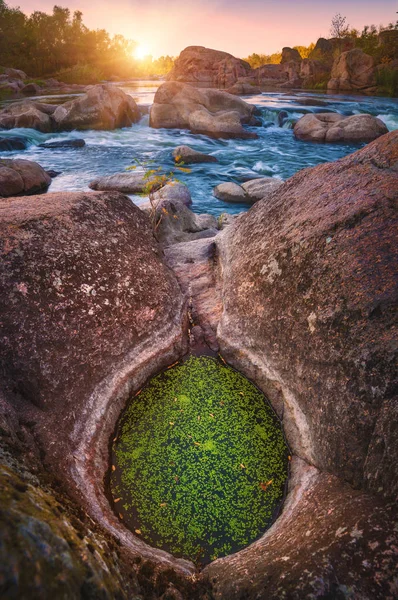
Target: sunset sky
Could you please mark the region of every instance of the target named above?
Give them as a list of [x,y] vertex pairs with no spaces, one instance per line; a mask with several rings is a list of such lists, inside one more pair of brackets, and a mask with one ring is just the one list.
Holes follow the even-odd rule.
[[30,13],[35,10],[50,12],[54,3],[84,12],[84,23],[91,28],[105,28],[112,34],[119,33],[138,42],[142,49],[155,58],[163,54],[178,55],[187,45],[200,45],[227,51],[239,57],[244,57],[254,52],[269,54],[280,50],[283,46],[306,45],[320,37],[328,37],[332,17],[338,12],[347,17],[347,23],[361,30],[364,24],[386,24],[397,19],[398,0],[359,0],[337,1],[322,0],[204,0],[88,0],[22,0],[18,2],[9,2],[10,7],[18,5],[25,12]]

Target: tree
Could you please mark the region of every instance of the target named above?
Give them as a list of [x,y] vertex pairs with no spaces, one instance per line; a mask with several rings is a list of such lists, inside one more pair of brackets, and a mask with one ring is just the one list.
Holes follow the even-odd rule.
[[338,13],[332,18],[330,32],[332,38],[342,38],[346,37],[349,33],[350,27],[347,23],[346,17],[341,15],[342,14]]

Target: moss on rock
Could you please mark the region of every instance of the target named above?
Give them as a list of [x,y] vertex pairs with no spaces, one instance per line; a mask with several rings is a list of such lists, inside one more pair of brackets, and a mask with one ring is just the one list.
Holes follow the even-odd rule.
[[111,487],[115,509],[128,526],[147,542],[177,555],[204,562],[235,552],[258,538],[273,521],[282,501],[288,470],[288,451],[279,421],[259,390],[243,376],[209,357],[190,357],[186,362],[155,377],[128,406],[122,418],[112,449]]

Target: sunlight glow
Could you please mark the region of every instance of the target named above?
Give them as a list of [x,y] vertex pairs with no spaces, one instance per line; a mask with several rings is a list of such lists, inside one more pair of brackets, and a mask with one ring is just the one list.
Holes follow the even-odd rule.
[[139,44],[135,49],[133,55],[134,53],[134,58],[139,59],[137,60],[142,60],[149,56],[150,55],[150,51],[148,46],[147,45]]

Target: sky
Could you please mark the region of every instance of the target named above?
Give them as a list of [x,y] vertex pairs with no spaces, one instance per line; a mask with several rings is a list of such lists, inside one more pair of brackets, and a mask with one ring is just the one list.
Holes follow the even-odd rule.
[[92,29],[103,28],[113,34],[119,33],[139,43],[141,54],[150,54],[155,58],[161,55],[177,56],[186,46],[198,45],[225,51],[242,58],[254,52],[268,54],[279,51],[285,46],[307,45],[321,37],[328,37],[332,17],[338,12],[346,17],[349,25],[361,30],[364,24],[386,24],[398,18],[398,0],[303,0],[90,0],[21,0],[17,2],[8,0],[9,7],[19,5],[24,12],[29,14],[35,10],[51,12],[54,4],[82,11],[84,23]]

